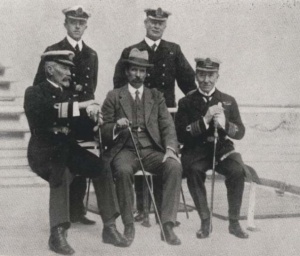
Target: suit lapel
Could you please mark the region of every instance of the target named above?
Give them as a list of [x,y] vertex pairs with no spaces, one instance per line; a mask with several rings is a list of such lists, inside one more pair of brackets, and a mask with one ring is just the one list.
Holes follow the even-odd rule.
[[128,85],[122,87],[119,95],[120,103],[126,116],[129,121],[132,121],[132,113],[131,100],[132,102],[131,96],[128,90]]
[[148,88],[144,87],[144,101],[145,121],[146,125],[148,121],[149,120],[152,109],[154,104],[154,100],[152,98],[152,94],[150,90]]

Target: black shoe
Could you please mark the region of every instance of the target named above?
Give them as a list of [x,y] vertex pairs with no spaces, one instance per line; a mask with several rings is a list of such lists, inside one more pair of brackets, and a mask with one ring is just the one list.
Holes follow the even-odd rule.
[[75,217],[71,217],[70,220],[72,223],[80,223],[86,225],[94,225],[96,222],[87,218],[86,216],[82,215],[83,216]]
[[51,250],[59,254],[67,255],[71,255],[75,253],[75,252],[72,248],[68,243],[66,239],[66,229],[60,226],[52,228],[50,237],[48,242],[50,250]]
[[234,221],[234,222],[231,221],[229,225],[229,233],[234,235],[235,236],[239,238],[246,239],[250,236],[245,232],[243,231],[238,221]]
[[205,219],[201,220],[201,227],[196,233],[196,237],[200,239],[203,239],[209,237],[210,231],[209,232],[210,222],[210,218]]
[[103,228],[102,237],[104,243],[113,244],[114,246],[121,247],[127,247],[130,245],[126,238],[123,237],[117,230],[115,225],[110,225],[112,226],[105,227]]
[[[172,222],[168,222],[164,224],[163,223],[163,228],[166,240],[167,243],[171,245],[180,245],[181,243],[180,239],[177,237],[173,230],[174,224]],[[161,238],[164,242],[164,238],[162,232],[161,234]]]
[[140,222],[144,220],[144,213],[140,211],[137,211],[137,212],[134,218],[135,222]]
[[127,240],[130,246],[133,241],[135,236],[135,228],[133,223],[131,224],[129,224],[125,225],[124,234],[124,235]]

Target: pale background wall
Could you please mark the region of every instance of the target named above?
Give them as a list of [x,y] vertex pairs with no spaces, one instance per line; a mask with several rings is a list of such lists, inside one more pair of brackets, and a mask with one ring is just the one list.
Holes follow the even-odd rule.
[[112,87],[112,78],[115,64],[119,57],[123,48],[130,45],[141,41],[145,33],[143,22],[145,15],[143,10],[148,7],[162,7],[173,13],[169,20],[164,39],[180,44],[189,62],[194,66],[194,56],[214,56],[223,61],[220,73],[219,88],[235,96],[240,104],[271,104],[292,105],[299,104],[300,24],[300,0],[274,0],[270,1],[238,0],[217,1],[209,0],[166,0],[162,1],[150,0],[92,0],[73,1],[47,0],[0,0],[0,63],[11,66],[10,72],[13,80],[18,81],[13,85],[17,95],[23,95],[25,88],[31,84],[37,68],[41,54],[47,46],[60,41],[65,35],[65,30],[63,26],[64,17],[60,10],[66,7],[77,4],[82,4],[91,10],[92,16],[88,22],[88,28],[84,36],[84,41],[98,52],[99,58],[99,81],[96,97],[102,101],[106,94]]

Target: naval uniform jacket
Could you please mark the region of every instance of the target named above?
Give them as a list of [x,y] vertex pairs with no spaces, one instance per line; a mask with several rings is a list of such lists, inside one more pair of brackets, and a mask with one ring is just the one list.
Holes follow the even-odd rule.
[[[79,102],[95,99],[94,95],[96,88],[97,84],[98,68],[98,58],[97,53],[83,42],[83,47],[79,54],[75,54],[73,61],[76,67],[71,68],[71,89],[78,94],[78,98]],[[80,110],[81,114],[81,118],[77,121],[78,125],[75,127],[76,131],[76,135],[78,139],[93,140],[93,136],[91,128],[93,124],[90,119],[86,116],[85,110]],[[71,44],[68,41],[66,37],[63,40],[46,48],[45,52],[55,50],[69,50],[75,52],[75,51]],[[46,80],[46,77],[44,67],[44,61],[41,61],[39,65],[37,73],[34,80],[34,86]],[[83,88],[82,91],[75,91],[76,84],[80,84]]]
[[[173,120],[166,106],[164,97],[160,92],[155,89],[144,88],[142,100],[144,100],[145,108],[145,115],[144,113],[146,131],[148,132],[150,137],[153,142],[153,145],[158,151],[165,152],[168,146],[176,150],[178,146],[177,138]],[[116,89],[109,92],[103,104],[102,109],[104,123],[102,129],[103,141],[108,146],[108,150],[104,154],[104,158],[109,164],[114,157],[123,147],[128,139],[130,139],[130,135],[127,129],[122,130],[116,139],[113,141],[113,131],[117,121],[121,118],[126,118],[130,121],[133,121],[132,117],[131,96],[128,90],[128,86],[123,86],[122,88]]]
[[[184,171],[188,171],[191,165],[196,161],[207,159],[212,160],[214,141],[214,125],[212,119],[207,130],[203,119],[209,107],[215,105],[221,102],[224,109],[225,118],[226,120],[225,129],[218,129],[218,137],[216,156],[217,161],[230,152],[233,152],[234,148],[234,144],[229,138],[240,140],[242,139],[245,133],[245,128],[242,122],[236,101],[233,97],[221,92],[216,89],[212,96],[211,100],[207,103],[198,90],[196,90],[179,101],[178,111],[175,118],[175,124],[179,142],[183,143],[182,156],[182,163]],[[227,158],[232,158],[242,164],[242,160],[239,154],[229,154]]]
[[116,65],[113,80],[114,84],[114,88],[120,88],[128,83],[125,73],[125,65],[122,59],[127,59],[132,48],[136,48],[142,51],[147,50],[149,54],[149,62],[155,66],[152,68],[147,68],[147,73],[144,85],[148,88],[155,88],[162,92],[165,98],[167,107],[176,107],[175,96],[175,80],[183,93],[186,94],[190,91],[196,88],[195,81],[195,73],[183,54],[179,45],[163,40],[162,39],[155,52],[147,44],[144,39],[143,41],[124,49],[119,60]]
[[31,136],[28,147],[28,158],[29,164],[33,171],[39,175],[39,176],[48,181],[51,187],[55,187],[61,184],[63,174],[66,168],[73,149],[79,147],[73,133],[54,133],[51,129],[61,127],[65,127],[71,130],[77,118],[73,111],[74,102],[78,101],[71,91],[59,89],[55,87],[46,80],[46,81],[38,85],[28,87],[25,93],[24,106],[25,112],[29,125],[31,133]]

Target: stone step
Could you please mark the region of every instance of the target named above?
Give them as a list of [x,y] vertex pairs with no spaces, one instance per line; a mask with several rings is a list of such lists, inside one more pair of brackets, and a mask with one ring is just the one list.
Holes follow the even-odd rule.
[[19,149],[1,149],[0,147],[0,159],[7,158],[13,159],[16,158],[22,158],[27,157],[27,148]]
[[0,150],[13,150],[17,149],[20,150],[27,149],[28,145],[28,143],[24,138],[24,134],[21,135],[23,136],[15,137],[8,136],[2,137],[0,135]]
[[46,186],[49,184],[48,183],[31,171],[29,167],[22,167],[24,168],[3,169],[0,168],[0,187],[22,187],[26,186],[30,187],[39,186]]
[[28,167],[28,162],[27,157],[20,157],[16,158],[0,158],[0,169],[13,169],[17,167]]

